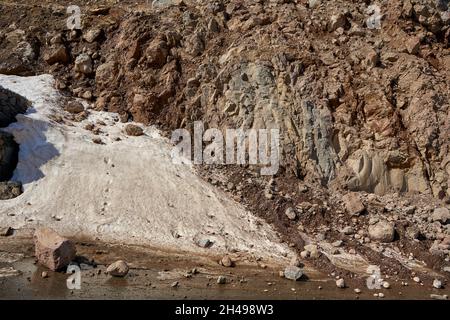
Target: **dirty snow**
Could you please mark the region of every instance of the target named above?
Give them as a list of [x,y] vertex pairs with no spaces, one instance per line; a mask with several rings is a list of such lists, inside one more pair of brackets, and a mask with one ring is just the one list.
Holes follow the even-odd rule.
[[[146,136],[128,137],[122,133],[124,124],[114,122],[115,113],[91,112],[89,119],[71,126],[54,122],[48,118],[51,114],[63,112],[57,91],[53,89],[53,78],[48,75],[32,77],[0,76],[0,85],[29,99],[33,106],[26,115],[17,115],[17,121],[5,130],[12,133],[20,146],[19,163],[12,179],[24,182],[24,193],[18,198],[0,202],[0,226],[10,226],[17,229],[24,227],[49,226],[67,236],[92,239],[115,243],[146,245],[154,248],[206,254],[220,254],[233,249],[258,257],[280,262],[289,258],[293,254],[288,247],[281,243],[272,228],[248,212],[221,192],[199,178],[190,166],[173,164],[170,157],[171,145],[152,127],[145,127]],[[99,135],[106,145],[99,145],[92,142],[95,134],[83,129],[87,122],[94,122],[103,120],[107,124],[101,128],[106,134]],[[214,244],[208,249],[197,247],[196,241],[208,238]],[[123,140],[114,141],[118,136]]]

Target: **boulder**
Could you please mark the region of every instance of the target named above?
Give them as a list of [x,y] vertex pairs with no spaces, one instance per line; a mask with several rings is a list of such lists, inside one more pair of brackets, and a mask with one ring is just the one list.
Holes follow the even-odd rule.
[[74,243],[68,239],[61,236],[53,230],[49,228],[43,228],[36,230],[34,236],[35,252],[35,256],[39,264],[45,266],[53,271],[59,270],[67,266],[76,256],[76,249]]
[[381,221],[369,226],[368,231],[370,239],[376,241],[385,242],[385,243],[393,241],[395,236],[395,231],[394,224],[386,221]]

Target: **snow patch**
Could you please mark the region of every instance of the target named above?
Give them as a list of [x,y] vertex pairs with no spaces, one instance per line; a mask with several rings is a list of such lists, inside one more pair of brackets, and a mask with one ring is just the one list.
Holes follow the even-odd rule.
[[[24,193],[17,198],[0,202],[0,226],[10,226],[14,228],[48,226],[69,237],[84,237],[115,243],[146,245],[162,249],[208,254],[222,254],[232,249],[254,256],[285,262],[293,254],[289,247],[281,243],[271,227],[196,175],[191,166],[173,164],[171,158],[171,145],[154,127],[146,127],[144,137],[129,137],[123,134],[124,124],[114,121],[116,114],[92,111],[87,120],[69,125],[53,121],[51,115],[64,113],[58,92],[53,87],[54,79],[49,75],[22,77],[0,75],[0,85],[27,98],[33,105],[26,114],[17,116],[17,121],[7,128],[20,145],[19,162],[13,178],[24,183]],[[84,128],[87,122],[94,122],[98,120],[105,122],[99,137]],[[200,248],[195,242],[207,238],[214,243],[209,249]],[[97,136],[106,144],[101,145],[91,142]]]

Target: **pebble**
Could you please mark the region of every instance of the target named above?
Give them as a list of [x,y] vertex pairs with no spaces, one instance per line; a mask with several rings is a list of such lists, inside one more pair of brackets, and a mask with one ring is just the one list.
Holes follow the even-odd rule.
[[225,284],[226,282],[226,277],[224,276],[219,276],[217,280],[217,283],[220,284]]
[[44,270],[41,274],[41,277],[44,278],[48,278],[48,273],[45,271]]
[[345,283],[344,279],[340,278],[342,279],[338,279],[336,282],[336,286],[339,288],[345,288]]
[[434,279],[433,283],[433,287],[437,289],[441,289],[442,287],[442,282],[440,280],[436,279]]
[[419,283],[420,282],[420,278],[418,277],[414,277],[413,280],[414,282]]
[[114,277],[124,277],[128,274],[129,268],[126,262],[122,260],[119,260],[108,266],[106,273]]
[[233,267],[234,265],[234,264],[230,257],[229,256],[225,256],[221,259],[220,263],[222,266],[227,267]]
[[356,294],[360,294],[361,292],[362,291],[358,288],[354,289],[354,291]]
[[389,282],[385,281],[382,283],[383,288],[388,289],[390,288],[390,286]]

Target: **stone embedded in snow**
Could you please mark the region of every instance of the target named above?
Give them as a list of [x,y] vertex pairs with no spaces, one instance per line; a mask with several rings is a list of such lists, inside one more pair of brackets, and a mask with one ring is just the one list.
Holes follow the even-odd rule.
[[284,271],[284,274],[285,278],[296,281],[300,279],[303,275],[303,270],[300,268],[296,266],[287,266]]
[[436,208],[433,213],[431,217],[434,222],[437,221],[441,223],[442,224],[447,224],[450,220],[450,213],[449,209],[448,209],[444,207],[440,208]]
[[368,231],[370,239],[373,240],[387,243],[388,242],[392,242],[394,239],[395,235],[395,231],[394,224],[386,221],[380,221],[375,224],[369,226]]
[[132,136],[139,136],[143,135],[143,129],[140,127],[136,125],[132,124],[127,124],[125,127],[125,131],[127,135]]
[[212,242],[208,239],[201,239],[197,241],[197,245],[202,248],[210,248],[208,247],[212,246],[213,242]]
[[76,249],[73,242],[60,236],[56,232],[49,228],[42,228],[37,230],[34,235],[35,255],[40,264],[54,271],[59,270],[67,266],[76,256]]
[[73,114],[77,114],[82,112],[85,110],[83,105],[79,102],[75,101],[70,101],[65,105],[64,110],[68,112]]
[[119,260],[108,266],[106,273],[114,277],[124,277],[128,274],[129,268],[129,267],[126,262],[122,260]]
[[342,197],[345,207],[347,211],[350,215],[358,215],[362,213],[365,209],[365,207],[360,198],[358,193],[354,192],[350,192]]

